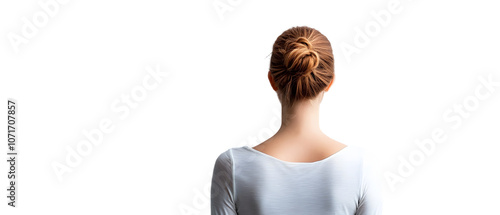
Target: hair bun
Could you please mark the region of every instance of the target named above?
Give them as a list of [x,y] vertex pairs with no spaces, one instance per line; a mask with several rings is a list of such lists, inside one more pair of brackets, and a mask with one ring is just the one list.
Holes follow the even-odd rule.
[[315,98],[331,84],[334,77],[334,59],[331,45],[327,37],[317,30],[307,26],[297,26],[288,29],[281,34],[275,41],[272,48],[272,53],[269,70],[270,81],[274,83],[273,87],[276,91],[283,106],[292,107],[299,101]]
[[307,38],[303,37],[299,37],[294,41],[290,41],[285,45],[284,64],[286,67],[288,72],[296,74],[301,76],[309,74],[316,68],[318,67],[320,59],[318,53],[314,51],[312,46],[310,42]]

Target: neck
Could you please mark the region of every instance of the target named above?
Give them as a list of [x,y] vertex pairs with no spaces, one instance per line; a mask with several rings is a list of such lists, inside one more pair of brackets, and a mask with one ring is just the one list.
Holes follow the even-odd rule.
[[278,133],[286,133],[291,134],[294,136],[299,136],[304,135],[321,133],[319,125],[319,103],[317,100],[305,101],[301,101],[296,103],[293,108],[287,108],[284,106],[282,106],[282,123]]

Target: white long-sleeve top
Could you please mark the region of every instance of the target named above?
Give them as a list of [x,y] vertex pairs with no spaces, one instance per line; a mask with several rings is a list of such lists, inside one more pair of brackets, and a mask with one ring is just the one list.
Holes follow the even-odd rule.
[[314,162],[290,162],[281,160],[247,146],[231,148],[219,155],[215,163],[212,179],[211,194],[211,215],[324,215],[328,214],[343,215],[370,215],[381,214],[381,195],[365,160],[361,149],[353,146],[349,146],[324,159]]

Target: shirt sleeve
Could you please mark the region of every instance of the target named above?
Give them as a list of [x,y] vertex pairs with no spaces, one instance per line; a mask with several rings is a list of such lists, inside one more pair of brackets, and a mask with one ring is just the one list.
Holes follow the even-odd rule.
[[232,155],[230,149],[220,155],[216,160],[214,167],[211,186],[211,215],[237,215],[235,204],[234,197],[234,190],[233,167],[233,162]]
[[361,187],[360,196],[357,209],[355,215],[378,215],[382,214],[382,197],[380,187],[368,162],[364,158],[363,161],[362,168]]

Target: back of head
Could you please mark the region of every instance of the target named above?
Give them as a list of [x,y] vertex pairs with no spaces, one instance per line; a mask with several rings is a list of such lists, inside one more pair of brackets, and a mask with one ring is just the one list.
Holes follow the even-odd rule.
[[334,60],[331,45],[328,39],[317,30],[306,26],[292,27],[281,34],[274,43],[270,66],[270,72],[278,89],[278,95],[283,104],[290,107],[298,101],[314,98],[329,85],[333,79],[334,71]]

